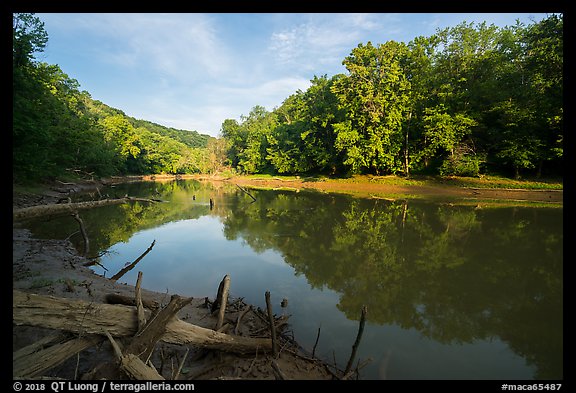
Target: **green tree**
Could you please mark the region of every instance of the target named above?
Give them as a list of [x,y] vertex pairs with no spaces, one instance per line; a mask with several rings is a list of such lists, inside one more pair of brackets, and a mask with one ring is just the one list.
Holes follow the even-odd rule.
[[369,42],[365,45],[359,44],[343,62],[349,73],[347,77],[340,79],[331,88],[340,101],[340,107],[346,111],[346,120],[333,126],[337,135],[335,143],[336,148],[344,153],[345,158],[344,162],[354,173],[369,171],[378,174],[385,172],[394,173],[401,169],[402,162],[399,160],[404,138],[402,131],[402,124],[408,109],[410,84],[406,78],[400,62],[406,52],[406,45],[390,41],[375,47]]
[[43,52],[48,41],[48,35],[44,28],[44,23],[32,13],[15,13],[13,16],[13,67],[17,68],[30,64],[34,58],[34,53]]

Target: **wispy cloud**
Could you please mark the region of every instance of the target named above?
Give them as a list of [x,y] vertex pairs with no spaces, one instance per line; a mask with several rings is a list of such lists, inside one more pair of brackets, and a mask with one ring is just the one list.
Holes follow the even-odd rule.
[[223,121],[228,118],[240,119],[240,115],[247,115],[256,104],[270,110],[280,105],[289,96],[299,90],[306,90],[315,75],[332,75],[345,71],[342,62],[359,43],[384,43],[389,40],[408,42],[418,35],[431,35],[437,27],[447,27],[463,21],[484,18],[500,22],[511,19],[511,14],[381,14],[371,13],[339,14],[334,13],[220,14],[97,13],[93,14],[38,14],[46,23],[49,41],[42,60],[58,65],[96,98],[135,117],[156,122],[163,125],[217,135]]
[[287,67],[297,66],[307,70],[318,70],[330,64],[331,70],[339,68],[343,59],[349,54],[354,47],[372,38],[373,41],[392,39],[404,31],[405,27],[400,23],[401,19],[398,14],[309,14],[295,25],[272,32],[269,42],[269,50],[279,65]]
[[201,14],[157,14],[137,13],[135,14],[81,14],[74,18],[60,17],[61,27],[70,31],[81,30],[88,30],[95,36],[105,40],[106,44],[94,46],[93,52],[100,60],[129,68],[151,67],[162,74],[188,81],[200,78],[220,76],[229,71],[230,62],[226,53],[226,45],[219,39],[217,30],[210,16]]

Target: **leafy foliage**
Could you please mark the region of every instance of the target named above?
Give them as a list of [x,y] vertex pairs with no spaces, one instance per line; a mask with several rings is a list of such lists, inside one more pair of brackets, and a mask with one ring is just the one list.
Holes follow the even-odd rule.
[[84,171],[98,176],[124,173],[213,173],[229,166],[242,173],[325,173],[336,175],[363,173],[384,174],[437,173],[449,175],[478,175],[484,172],[513,174],[517,178],[525,174],[562,175],[563,143],[563,16],[552,14],[542,21],[526,26],[520,23],[502,28],[462,23],[452,28],[440,29],[431,37],[417,37],[408,44],[392,41],[381,44],[360,43],[343,61],[348,73],[332,76],[314,76],[308,89],[289,96],[280,106],[270,111],[258,105],[239,120],[227,119],[222,123],[220,140],[192,131],[179,130],[126,116],[122,111],[95,100],[57,66],[36,62],[34,56],[46,47],[48,36],[40,19],[32,14],[13,14],[13,173],[16,181],[60,175],[71,169]]
[[210,166],[209,157],[205,151],[209,141],[215,139],[197,132],[168,128],[148,121],[131,118],[119,110],[92,99],[88,93],[80,90],[79,83],[67,75],[57,66],[34,61],[34,54],[43,50],[49,38],[41,21],[32,14],[13,14],[13,169],[14,181],[21,182],[64,175],[71,170],[81,171],[98,176],[106,176],[118,174],[173,173],[184,173],[207,172]]
[[552,15],[528,26],[520,24],[498,28],[493,25],[462,23],[452,28],[440,29],[431,37],[417,37],[407,44],[390,41],[383,44],[361,43],[342,61],[349,73],[345,75],[314,77],[309,88],[292,95],[266,116],[255,117],[253,112],[240,123],[227,118],[222,127],[222,135],[229,141],[229,157],[232,166],[248,173],[271,170],[280,173],[328,172],[332,174],[365,173],[387,173],[434,172],[442,174],[474,176],[488,170],[497,173],[513,172],[516,177],[531,170],[538,177],[547,165],[549,175],[562,175],[563,137],[563,23],[561,15]]

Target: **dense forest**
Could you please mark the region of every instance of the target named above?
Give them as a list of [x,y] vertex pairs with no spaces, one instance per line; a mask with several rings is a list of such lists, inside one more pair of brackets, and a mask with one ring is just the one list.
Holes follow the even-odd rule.
[[35,61],[34,55],[44,50],[48,40],[48,35],[41,20],[32,14],[15,14],[13,18],[13,174],[15,182],[24,182],[76,173],[104,176],[124,174],[187,173],[207,172],[211,169],[207,147],[215,144],[215,138],[193,131],[180,130],[133,118],[92,98],[88,92],[80,90],[78,82],[64,73],[58,66]]
[[343,61],[347,74],[314,76],[307,91],[299,90],[270,112],[258,104],[247,115],[223,121],[219,139],[193,131],[178,130],[131,117],[94,99],[57,66],[36,61],[35,55],[43,51],[49,39],[43,22],[32,14],[13,14],[13,173],[15,182],[58,176],[70,171],[80,171],[100,176],[123,174],[180,173],[215,173],[225,168],[242,173],[322,174],[344,176],[352,174],[432,174],[466,176],[495,173],[507,176],[561,176],[563,155],[563,16],[552,14],[542,21],[499,28],[493,25],[462,23],[452,28],[440,29],[430,37],[417,37],[408,43],[389,41],[382,44],[360,43]]
[[563,151],[563,20],[561,15],[551,15],[537,23],[500,28],[483,23],[475,26],[464,22],[452,28],[443,29],[429,37],[418,37],[408,43],[391,41],[381,44],[359,44],[343,61],[348,74],[314,77],[307,91],[299,91],[287,98],[280,107],[270,112],[257,105],[240,123],[232,119],[224,120],[221,133],[230,143],[229,157],[233,166],[243,172],[252,173],[267,171],[286,173],[322,172],[339,175],[354,173],[388,174],[437,173],[444,175],[475,176],[482,173],[495,173],[517,177],[524,175],[561,175]]

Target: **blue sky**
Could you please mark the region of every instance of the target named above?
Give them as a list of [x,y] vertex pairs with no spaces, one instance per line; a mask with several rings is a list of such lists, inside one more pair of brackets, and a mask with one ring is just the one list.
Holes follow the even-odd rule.
[[80,83],[80,89],[88,91],[92,97],[133,117],[180,129],[194,130],[217,137],[224,119],[239,119],[258,104],[271,111],[299,89],[305,90],[314,76],[333,75],[346,72],[341,61],[360,43],[371,41],[375,45],[391,40],[407,42],[418,36],[431,36],[439,28],[452,27],[462,22],[484,22],[501,27],[514,24],[517,19],[526,24],[542,20],[547,15],[540,13],[401,13],[397,14],[275,13],[216,13],[212,14],[152,13],[79,13],[37,13],[38,17],[44,22],[49,38],[45,51],[37,56],[38,60],[58,65],[67,75]]

